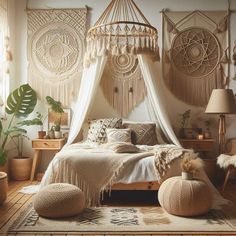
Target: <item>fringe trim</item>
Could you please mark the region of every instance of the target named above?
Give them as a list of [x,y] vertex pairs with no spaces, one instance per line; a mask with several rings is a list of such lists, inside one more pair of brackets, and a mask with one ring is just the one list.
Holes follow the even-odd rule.
[[165,81],[167,84],[170,90],[174,93],[176,97],[184,101],[189,104],[199,106],[204,106],[207,104],[211,94],[212,90],[218,88],[223,88],[224,86],[224,75],[222,70],[221,65],[218,65],[218,68],[215,69],[215,71],[207,76],[200,78],[194,78],[182,75],[177,72],[171,67],[170,66],[169,73],[165,78]]
[[126,42],[126,44],[116,44],[112,43],[105,37],[100,36],[99,38],[93,38],[95,39],[87,38],[87,50],[85,54],[84,61],[84,67],[89,67],[90,64],[94,63],[94,62],[97,57],[109,55],[132,54],[130,55],[146,54],[150,55],[150,56],[154,61],[158,61],[160,60],[159,49],[157,45],[157,39],[153,37],[154,38],[146,40],[146,37],[140,37],[137,41],[134,37],[133,42]]
[[72,78],[66,79],[62,81],[57,82],[59,81],[48,80],[48,82],[45,78],[39,77],[37,77],[33,71],[29,71],[29,82],[32,87],[33,88],[37,91],[37,95],[40,100],[44,101],[46,96],[48,96],[48,95],[52,97],[56,100],[60,100],[63,106],[68,107],[70,106],[73,101],[77,98],[77,95],[79,91],[82,74],[82,73],[77,74],[77,75]]
[[110,194],[111,192],[111,187],[115,182],[121,171],[122,171],[124,167],[125,161],[123,162],[113,174],[112,177],[109,178],[104,182],[108,182],[100,188],[96,188],[95,186],[92,186],[87,182],[79,176],[78,172],[73,169],[73,167],[67,164],[66,161],[61,160],[58,164],[58,169],[57,173],[52,173],[51,177],[48,183],[48,184],[53,183],[67,183],[72,184],[79,187],[83,192],[85,196],[86,202],[87,207],[94,206],[100,206],[100,199],[103,199],[105,191],[106,193],[108,190]]

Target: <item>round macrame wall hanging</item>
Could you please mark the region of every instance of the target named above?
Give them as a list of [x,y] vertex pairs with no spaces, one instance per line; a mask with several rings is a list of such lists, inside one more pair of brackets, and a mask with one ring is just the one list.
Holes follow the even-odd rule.
[[220,58],[220,46],[216,37],[209,30],[201,28],[188,28],[179,33],[173,40],[171,48],[171,58],[176,69],[185,75],[195,78],[201,78],[213,72],[217,66],[219,62]]
[[76,70],[82,65],[83,53],[83,37],[71,27],[69,25],[61,23],[52,23],[35,33],[34,38],[32,41],[32,46],[31,57],[34,64],[37,69],[45,76],[44,78],[48,80],[57,80],[66,79]]
[[185,102],[192,105],[205,106],[209,99],[212,89],[222,87],[222,73],[220,61],[221,61],[221,48],[217,38],[213,33],[206,29],[198,27],[191,27],[181,31],[172,39],[171,46],[169,53],[170,61],[168,70],[168,74],[166,74],[165,81],[170,90],[176,97]]
[[122,54],[118,55],[109,55],[108,58],[107,64],[106,64],[101,84],[103,92],[110,105],[116,110],[121,117],[126,117],[144,98],[146,94],[146,88],[144,83],[139,65],[137,56],[129,54]]

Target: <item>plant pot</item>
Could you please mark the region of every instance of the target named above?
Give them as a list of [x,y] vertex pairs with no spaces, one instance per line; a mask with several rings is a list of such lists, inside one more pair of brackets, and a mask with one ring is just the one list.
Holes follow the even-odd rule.
[[0,205],[2,205],[6,199],[7,197],[8,182],[7,177],[7,173],[3,172],[0,172]]
[[182,171],[182,174],[181,175],[183,180],[192,180],[193,178],[193,174],[189,172]]
[[8,162],[7,162],[2,166],[0,166],[0,172],[3,172],[8,173]]
[[38,131],[38,138],[40,139],[44,139],[44,138],[46,135],[46,131]]
[[55,138],[58,139],[62,138],[62,131],[54,131]]
[[10,160],[10,168],[11,178],[15,180],[29,180],[31,172],[32,162],[32,158],[28,157],[22,157],[20,158],[14,158]]

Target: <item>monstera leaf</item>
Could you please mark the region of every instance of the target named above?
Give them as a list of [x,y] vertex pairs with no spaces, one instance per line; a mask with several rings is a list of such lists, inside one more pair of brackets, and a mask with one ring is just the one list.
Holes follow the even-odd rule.
[[48,96],[46,96],[47,103],[51,106],[51,109],[55,112],[60,113],[64,113],[64,111],[62,107],[62,105],[60,101],[55,101],[52,97]]
[[31,113],[34,109],[37,102],[37,98],[36,93],[28,84],[23,84],[25,85],[22,85],[18,88],[13,91],[8,97],[6,107],[5,109],[8,114],[10,114],[14,115],[18,117],[25,117]]

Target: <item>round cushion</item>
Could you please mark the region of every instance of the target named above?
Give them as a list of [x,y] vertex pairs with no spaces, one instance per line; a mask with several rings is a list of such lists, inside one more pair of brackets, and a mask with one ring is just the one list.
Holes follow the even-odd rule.
[[169,213],[174,215],[183,216],[191,216],[200,215],[205,213],[209,211],[212,205],[212,194],[210,189],[208,185],[204,182],[200,180],[184,180],[179,176],[177,177],[173,177],[166,180],[162,183],[158,192],[158,199],[161,206]]
[[41,189],[35,196],[33,201],[33,205],[37,213],[42,216],[50,218],[56,218],[73,216],[83,211],[85,207],[85,198],[83,192],[77,187],[73,185],[65,183],[54,183],[56,184],[51,184]]

